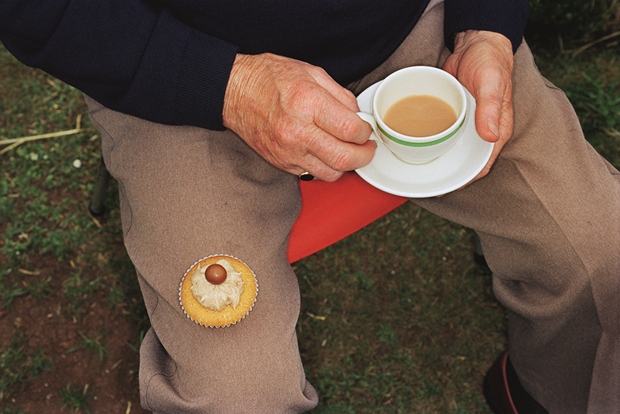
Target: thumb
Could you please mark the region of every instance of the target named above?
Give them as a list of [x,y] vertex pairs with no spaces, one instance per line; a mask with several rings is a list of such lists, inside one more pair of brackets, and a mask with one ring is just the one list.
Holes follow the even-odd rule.
[[495,142],[499,140],[501,134],[500,127],[503,113],[506,92],[505,88],[493,82],[486,82],[475,91],[475,97],[477,105],[475,116],[475,123],[478,134],[485,140],[489,142]]

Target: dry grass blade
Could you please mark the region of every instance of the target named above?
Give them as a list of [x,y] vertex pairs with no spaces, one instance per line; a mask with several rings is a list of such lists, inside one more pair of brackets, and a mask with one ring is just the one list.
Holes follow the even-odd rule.
[[577,49],[572,51],[568,51],[568,52],[572,52],[572,56],[575,57],[589,48],[597,44],[616,37],[620,36],[620,31],[616,31],[616,32],[610,34],[594,41],[587,44]]
[[18,138],[8,139],[0,141],[0,145],[17,144],[22,144],[20,143],[31,141],[43,139],[52,138],[71,135],[76,134],[83,131],[83,129],[74,129],[65,131],[61,131],[52,133],[30,136]]
[[617,130],[613,128],[607,128],[603,130],[609,137],[616,138],[620,138],[620,131]]
[[22,144],[26,142],[44,139],[54,138],[59,137],[73,135],[82,132],[84,129],[81,128],[81,115],[78,115],[76,122],[76,128],[69,130],[50,133],[17,138],[10,139],[0,140],[0,145],[9,145],[9,146],[0,151],[0,155],[1,155]]
[[36,276],[41,274],[41,272],[39,271],[31,271],[24,269],[20,269],[22,268],[18,269],[18,272],[27,275],[32,275]]

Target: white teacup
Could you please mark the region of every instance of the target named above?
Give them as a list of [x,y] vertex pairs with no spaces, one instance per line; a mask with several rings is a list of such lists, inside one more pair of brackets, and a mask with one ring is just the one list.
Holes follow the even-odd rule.
[[[423,164],[432,161],[447,152],[458,140],[462,134],[465,117],[467,110],[467,99],[464,87],[450,74],[438,68],[423,66],[416,66],[402,69],[391,74],[377,88],[372,99],[372,114],[362,112],[358,113],[361,118],[371,124],[375,133],[394,155],[405,162],[413,164]],[[458,119],[447,129],[434,135],[422,137],[408,136],[395,131],[386,125],[383,118],[389,107],[396,102],[411,95],[429,95],[437,97],[448,103],[454,110]]]

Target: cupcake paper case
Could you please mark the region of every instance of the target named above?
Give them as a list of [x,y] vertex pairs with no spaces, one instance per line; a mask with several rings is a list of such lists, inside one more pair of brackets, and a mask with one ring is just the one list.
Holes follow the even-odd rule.
[[[244,318],[253,308],[258,292],[258,285],[253,271],[243,262],[236,257],[220,254],[206,257],[196,262],[187,270],[182,279],[179,290],[179,297],[181,306],[185,314],[195,322],[206,327],[226,327],[235,324]],[[194,272],[198,270],[200,266],[215,264],[219,259],[224,259],[230,262],[235,270],[240,273],[244,283],[243,290],[240,297],[239,304],[234,308],[229,305],[217,312],[203,306],[193,295],[191,290],[192,284],[191,277]]]

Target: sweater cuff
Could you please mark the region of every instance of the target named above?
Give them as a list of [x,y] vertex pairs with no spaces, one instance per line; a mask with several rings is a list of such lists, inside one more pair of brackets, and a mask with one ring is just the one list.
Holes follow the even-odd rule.
[[444,23],[444,37],[446,45],[450,51],[454,51],[454,40],[456,33],[468,30],[479,30],[490,31],[502,34],[508,38],[512,44],[514,54],[522,42],[528,15],[528,1],[518,1],[514,0],[508,1],[487,0],[473,2],[453,1],[446,1]]
[[222,115],[225,94],[228,81],[238,48],[228,43],[192,30],[187,40],[182,60],[182,64],[177,85],[176,106],[177,114],[176,118],[180,124],[192,125],[214,130],[224,130]]

